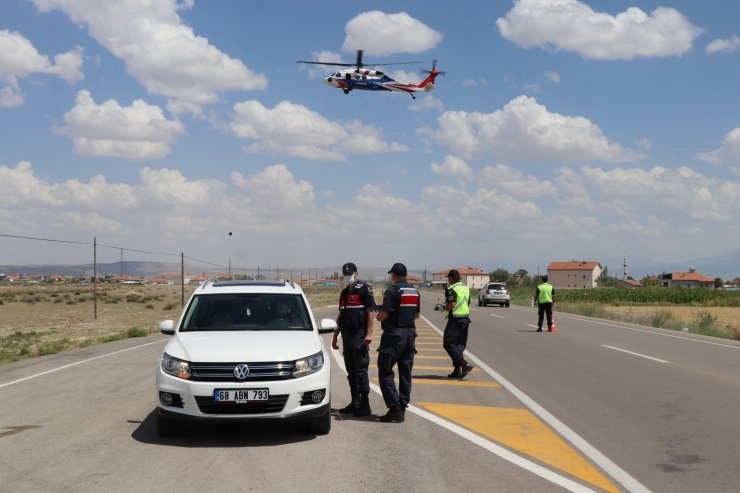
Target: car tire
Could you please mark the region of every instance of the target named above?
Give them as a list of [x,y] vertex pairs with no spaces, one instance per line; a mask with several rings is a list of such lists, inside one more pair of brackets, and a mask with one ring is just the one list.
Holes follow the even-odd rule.
[[483,304],[480,298],[478,298],[478,306],[482,306]]
[[510,302],[507,301],[505,304],[505,307],[509,308],[508,307],[510,306]]
[[163,417],[157,413],[157,424],[158,432],[161,437],[169,437],[176,436],[182,433],[182,429],[181,425],[173,421]]
[[483,305],[485,307],[489,306],[488,305],[488,301],[486,300],[484,300]]
[[329,411],[327,413],[317,418],[308,421],[307,426],[307,431],[314,434],[321,435],[325,435],[329,433],[331,429],[331,415]]

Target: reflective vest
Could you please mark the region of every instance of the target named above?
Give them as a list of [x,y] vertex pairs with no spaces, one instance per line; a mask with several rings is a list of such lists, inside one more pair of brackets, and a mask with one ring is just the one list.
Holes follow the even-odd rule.
[[552,285],[548,283],[543,283],[538,286],[539,294],[539,300],[538,298],[539,303],[552,303],[553,299],[552,294],[554,289]]
[[469,309],[470,291],[468,287],[460,282],[458,282],[447,288],[456,292],[456,304],[450,312],[447,312],[446,316],[452,315],[453,318],[464,317],[469,317]]

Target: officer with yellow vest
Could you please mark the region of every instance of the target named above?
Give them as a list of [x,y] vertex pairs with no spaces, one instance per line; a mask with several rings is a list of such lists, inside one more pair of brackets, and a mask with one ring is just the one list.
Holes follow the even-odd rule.
[[548,275],[543,275],[541,284],[537,286],[533,298],[538,304],[538,327],[537,332],[542,332],[543,319],[546,314],[548,331],[552,332],[553,319],[552,314],[553,305],[555,296],[554,287],[548,283]]
[[458,270],[452,268],[447,275],[448,285],[446,292],[445,305],[441,308],[444,310],[447,321],[443,337],[443,346],[452,360],[454,371],[447,376],[450,378],[463,379],[474,367],[464,359],[464,352],[466,348],[470,320],[469,315],[470,289],[459,281],[462,279]]

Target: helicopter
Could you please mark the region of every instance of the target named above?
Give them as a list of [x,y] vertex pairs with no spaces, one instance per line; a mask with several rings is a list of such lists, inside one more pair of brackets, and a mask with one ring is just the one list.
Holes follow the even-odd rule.
[[[439,74],[444,76],[445,72],[436,70],[437,60],[433,60],[432,70],[422,70],[423,73],[429,74],[423,81],[418,84],[400,82],[393,79],[378,69],[368,69],[366,64],[362,62],[364,50],[357,50],[356,63],[341,63],[298,60],[297,63],[324,65],[346,67],[354,67],[354,69],[348,69],[340,70],[326,77],[323,82],[332,87],[342,89],[345,94],[349,94],[353,90],[386,91],[406,92],[415,100],[414,92],[430,92],[434,87],[435,79]],[[410,62],[403,62],[372,64],[377,66],[422,63],[415,61]]]

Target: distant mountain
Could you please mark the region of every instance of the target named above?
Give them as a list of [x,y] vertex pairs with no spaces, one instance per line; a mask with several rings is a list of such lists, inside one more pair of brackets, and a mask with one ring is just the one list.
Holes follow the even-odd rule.
[[[740,277],[740,249],[715,256],[698,258],[678,263],[658,263],[637,255],[628,255],[628,274],[635,279],[640,279],[645,276],[667,272],[686,272],[691,265],[699,273],[728,280]],[[180,263],[147,262],[141,261],[127,261],[96,265],[99,277],[110,275],[126,275],[134,277],[153,277],[165,272],[180,272]],[[0,265],[0,273],[18,273],[22,275],[55,275],[92,277],[93,273],[93,265],[89,263],[77,265],[49,264]],[[380,281],[388,279],[387,271],[389,267],[370,267],[358,265],[360,278],[369,281]],[[595,260],[608,267],[609,276],[621,277],[623,270],[623,258],[612,257],[606,258],[594,257],[580,260]],[[191,274],[203,274],[208,277],[226,273],[226,267],[204,267],[185,264],[185,271]],[[310,277],[329,277],[336,273],[341,276],[341,265],[311,268]],[[294,278],[302,276],[306,277],[310,274],[305,267],[298,268],[280,267],[281,277],[289,277],[292,270]],[[408,274],[421,278],[426,274],[426,279],[431,280],[433,272],[442,269],[410,269]],[[529,274],[545,273],[549,261],[542,260],[535,263]],[[247,271],[234,267],[232,274],[256,274],[256,270]],[[497,267],[501,267],[513,272],[523,266],[510,267],[502,265]],[[267,276],[270,271],[262,268],[259,273]],[[480,267],[488,273],[496,268]]]
[[[108,275],[126,275],[134,277],[143,277],[154,276],[164,272],[180,272],[180,264],[153,262],[130,261],[128,262],[116,262],[105,264],[97,263],[97,274],[99,278]],[[54,275],[90,277],[94,274],[93,263],[76,265],[50,264],[6,265],[0,265],[0,273],[18,273],[22,275]]]

